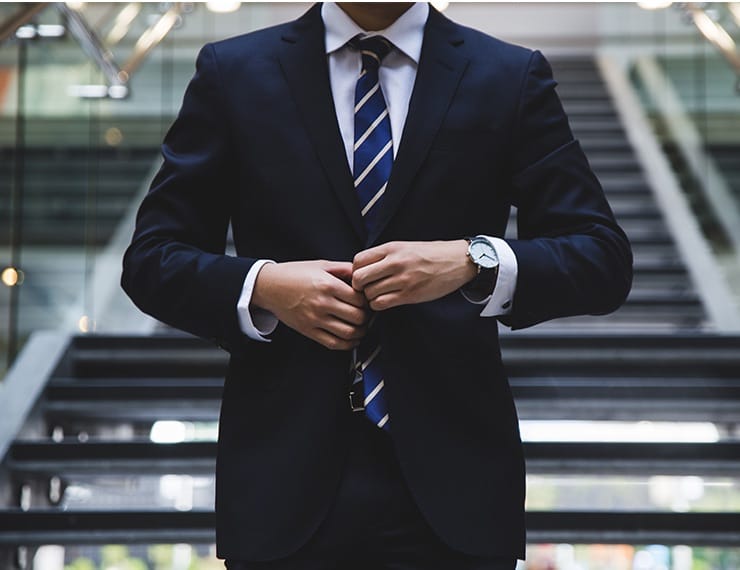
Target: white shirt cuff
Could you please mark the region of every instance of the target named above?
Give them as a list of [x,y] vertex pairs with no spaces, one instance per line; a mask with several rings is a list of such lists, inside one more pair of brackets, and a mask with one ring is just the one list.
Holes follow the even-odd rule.
[[237,309],[239,324],[242,331],[245,335],[254,340],[265,342],[271,341],[267,336],[275,330],[279,321],[272,313],[263,309],[256,307],[250,307],[250,305],[257,276],[259,272],[266,263],[274,263],[274,261],[262,259],[254,263],[247,274],[243,285],[241,294],[237,303]]
[[486,304],[480,315],[484,317],[496,317],[511,314],[513,300],[516,287],[518,272],[518,266],[516,256],[511,248],[505,240],[495,237],[485,236],[494,247],[499,259],[499,267],[496,284],[492,295],[486,300],[481,301]]

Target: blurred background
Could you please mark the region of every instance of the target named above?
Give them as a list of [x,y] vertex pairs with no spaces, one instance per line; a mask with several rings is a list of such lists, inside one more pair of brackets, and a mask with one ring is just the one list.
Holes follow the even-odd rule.
[[[202,44],[295,18],[311,5],[303,3],[259,3],[216,0],[204,3],[136,2],[1,3],[0,8],[0,379],[0,569],[73,570],[189,570],[222,568],[213,548],[214,460],[219,401],[227,356],[216,347],[174,331],[138,312],[119,289],[121,256],[131,236],[136,208],[160,162],[159,144],[177,112]],[[740,3],[650,3],[435,3],[450,18],[512,42],[542,50],[551,62],[571,124],[635,248],[635,283],[625,306],[611,316],[563,319],[515,333],[501,329],[503,351],[519,411],[528,467],[528,559],[519,570],[736,570],[740,568],[740,51]]]

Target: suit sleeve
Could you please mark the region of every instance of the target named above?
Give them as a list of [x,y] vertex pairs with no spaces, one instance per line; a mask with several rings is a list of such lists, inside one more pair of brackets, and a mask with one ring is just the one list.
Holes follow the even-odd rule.
[[198,55],[195,73],[186,91],[181,109],[162,146],[164,162],[138,212],[134,235],[123,261],[122,287],[141,310],[172,326],[215,341],[227,348],[245,340],[239,328],[236,306],[246,274],[255,260],[224,255],[226,238],[237,177],[223,94],[213,47],[207,44]]
[[513,150],[512,203],[517,209],[518,239],[507,241],[518,259],[518,277],[511,315],[500,320],[517,330],[549,319],[580,314],[603,314],[613,311],[623,303],[632,285],[632,255],[629,241],[615,220],[602,189],[578,143],[572,136],[567,118],[557,95],[549,64],[539,52],[533,52],[521,90]]

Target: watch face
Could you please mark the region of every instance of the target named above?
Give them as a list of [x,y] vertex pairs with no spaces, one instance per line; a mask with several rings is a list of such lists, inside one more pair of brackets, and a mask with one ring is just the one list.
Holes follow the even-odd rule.
[[471,257],[474,262],[483,268],[488,269],[496,267],[499,263],[495,248],[485,239],[475,239],[470,242],[469,251]]

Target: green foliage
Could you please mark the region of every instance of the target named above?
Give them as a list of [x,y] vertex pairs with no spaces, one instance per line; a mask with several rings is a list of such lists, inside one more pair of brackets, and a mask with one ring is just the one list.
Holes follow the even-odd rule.
[[101,548],[102,570],[113,567],[117,570],[149,570],[147,563],[139,558],[131,558],[128,547],[121,545],[108,545]]
[[69,564],[65,565],[64,570],[96,570],[95,566],[93,561],[87,558],[81,557]]
[[172,568],[173,550],[172,545],[161,544],[163,545],[154,545],[148,548],[147,552],[149,560],[152,565],[152,570],[168,570]]

